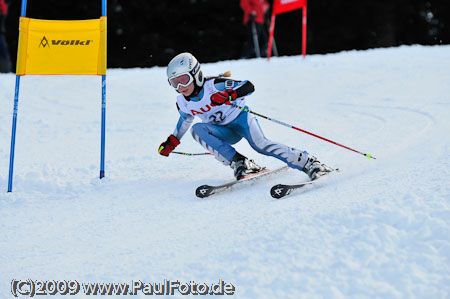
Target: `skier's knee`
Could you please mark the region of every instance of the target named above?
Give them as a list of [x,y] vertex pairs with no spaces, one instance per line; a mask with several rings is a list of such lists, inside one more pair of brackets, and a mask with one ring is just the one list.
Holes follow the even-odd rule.
[[192,125],[191,130],[191,134],[194,134],[200,130],[201,126],[201,124],[199,123],[195,123],[197,124]]
[[195,123],[191,128],[191,133],[194,138],[195,139],[196,139],[202,135],[203,135],[204,130],[204,126],[200,123]]

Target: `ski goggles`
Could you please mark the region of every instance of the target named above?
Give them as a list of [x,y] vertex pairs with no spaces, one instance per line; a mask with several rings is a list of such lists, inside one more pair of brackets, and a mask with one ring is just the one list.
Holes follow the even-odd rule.
[[190,73],[183,73],[183,74],[172,77],[168,79],[170,85],[177,90],[178,90],[179,86],[185,87],[192,83],[194,79]]

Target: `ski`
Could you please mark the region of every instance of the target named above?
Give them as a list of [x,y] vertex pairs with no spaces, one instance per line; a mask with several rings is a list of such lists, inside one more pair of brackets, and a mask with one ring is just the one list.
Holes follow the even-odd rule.
[[202,185],[197,188],[195,193],[197,197],[202,198],[228,190],[230,190],[234,185],[258,179],[262,177],[265,177],[271,174],[274,174],[289,168],[288,166],[284,166],[273,170],[264,169],[256,173],[250,174],[244,177],[240,180],[235,180],[224,184],[218,185]]
[[272,187],[270,191],[271,196],[274,198],[279,199],[285,196],[290,194],[291,192],[295,190],[314,183],[316,180],[312,181],[308,181],[297,184],[290,185],[282,184],[278,184]]
[[[322,178],[328,176],[329,174],[328,172],[328,174],[320,176],[320,177],[314,180],[307,181],[296,184],[278,184],[272,187],[270,191],[271,196],[274,198],[279,199],[286,196],[290,194],[294,191],[298,189],[302,188],[308,185],[311,185],[315,183]],[[339,169],[333,169],[332,173],[333,172],[339,172]]]

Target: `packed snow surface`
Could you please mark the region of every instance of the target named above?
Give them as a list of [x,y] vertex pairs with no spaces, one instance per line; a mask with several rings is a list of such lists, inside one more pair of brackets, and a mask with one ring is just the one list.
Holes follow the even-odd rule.
[[[0,298],[11,298],[11,280],[16,280],[98,282],[159,283],[165,280],[212,285],[221,280],[234,286],[237,298],[304,298],[319,297],[450,298],[450,46],[407,46],[396,48],[344,52],[335,54],[261,59],[226,61],[201,65],[205,74],[214,75],[231,69],[234,79],[251,81],[257,89],[247,100],[248,107],[256,112],[283,121],[373,156],[375,160],[261,118],[259,122],[267,138],[310,152],[321,161],[343,171],[280,200],[271,199],[269,191],[273,184],[306,181],[307,175],[292,169],[250,184],[241,184],[232,190],[201,200],[193,193],[200,184],[218,184],[233,179],[232,170],[209,156],[158,155],[157,148],[173,131],[179,116],[175,104],[176,93],[167,83],[165,68],[108,70],[106,116],[106,177],[99,181],[100,151],[101,79],[96,76],[21,76],[16,143],[13,193],[7,191],[15,74],[0,74]],[[268,168],[283,166],[281,161],[258,154],[243,140],[236,145],[238,151]],[[194,153],[205,150],[187,133],[177,150]]]

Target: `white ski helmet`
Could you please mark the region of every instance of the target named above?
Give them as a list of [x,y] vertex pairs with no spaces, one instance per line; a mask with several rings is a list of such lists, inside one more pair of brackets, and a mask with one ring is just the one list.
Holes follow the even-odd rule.
[[176,55],[169,63],[167,69],[167,75],[169,83],[173,88],[178,89],[179,86],[187,86],[195,80],[195,85],[198,87],[202,87],[205,80],[203,76],[200,64],[196,58],[191,54],[186,52]]

